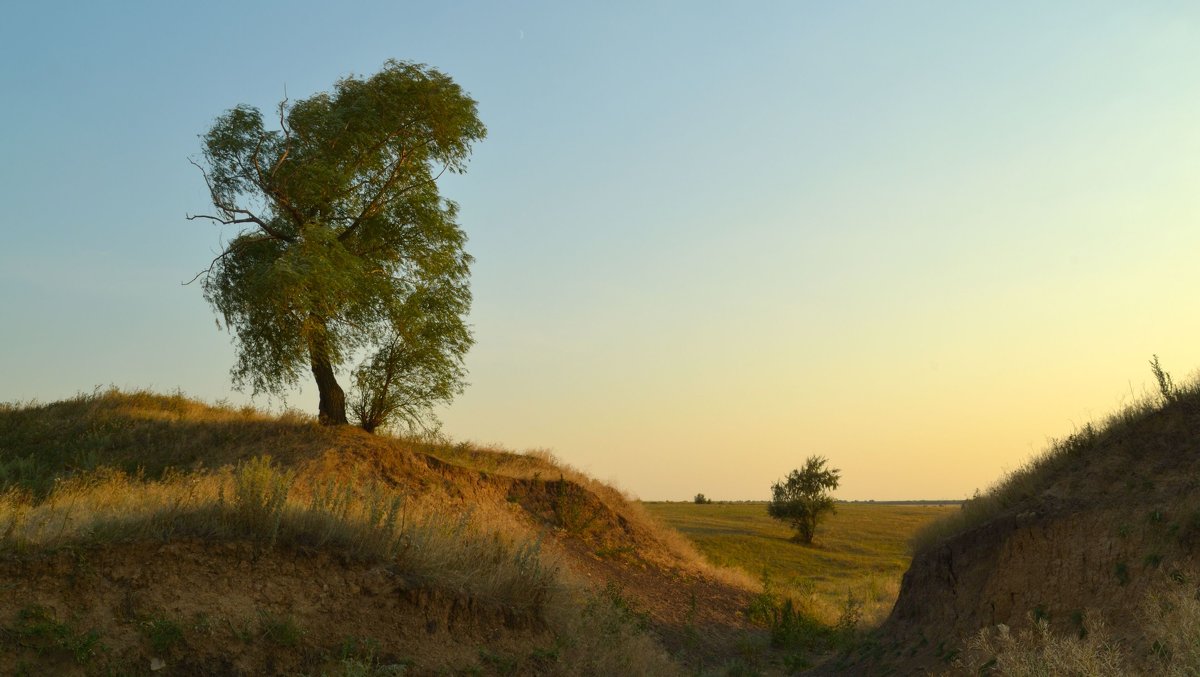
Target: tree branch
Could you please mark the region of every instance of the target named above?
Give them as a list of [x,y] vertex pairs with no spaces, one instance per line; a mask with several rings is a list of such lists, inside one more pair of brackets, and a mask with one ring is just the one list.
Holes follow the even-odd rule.
[[[188,221],[200,218],[211,220],[226,225],[241,223],[252,223],[258,226],[265,233],[278,240],[286,242],[294,242],[294,238],[288,236],[274,229],[263,220],[248,210],[238,208],[227,205],[219,197],[206,170],[199,164],[189,157],[188,161],[200,170],[210,193],[210,197],[215,207],[228,216],[224,218],[208,215],[198,215],[184,214]],[[245,218],[238,218],[231,215],[242,214]]]
[[[338,235],[338,241],[344,241],[368,218],[375,215],[383,205],[383,197],[399,177],[399,171],[405,161],[405,156],[402,156],[394,166],[388,178],[380,188],[377,194],[343,232]],[[404,187],[391,197],[399,197],[417,188],[434,183],[447,171],[449,165],[444,165],[437,175]]]
[[273,183],[268,183],[264,177],[258,158],[262,143],[261,138],[250,157],[257,179],[257,185],[263,193],[271,197],[290,214],[298,231],[303,226],[306,220],[303,215],[282,193],[274,187]]
[[[234,239],[220,254],[213,258],[209,265],[203,270],[199,272],[187,282],[182,282],[180,286],[187,286],[193,283],[202,276],[206,276],[211,273],[216,264],[227,256],[233,253],[246,243],[254,240],[244,240]],[[189,221],[193,218],[189,216]]]
[[288,100],[285,92],[285,99],[279,103],[279,116],[280,126],[284,134],[285,143],[283,152],[271,169],[271,176],[274,177],[279,168],[286,159],[290,153],[292,138],[291,131],[287,126],[284,114]]

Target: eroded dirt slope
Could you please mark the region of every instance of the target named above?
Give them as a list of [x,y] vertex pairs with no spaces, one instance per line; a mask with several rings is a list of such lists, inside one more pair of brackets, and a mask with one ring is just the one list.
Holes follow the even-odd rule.
[[1148,588],[1197,569],[1200,559],[1200,398],[1187,397],[1159,409],[1115,419],[1104,430],[1088,429],[1059,445],[1057,452],[988,498],[996,505],[987,519],[950,534],[917,552],[904,580],[894,611],[876,637],[851,657],[825,666],[828,674],[925,674],[950,668],[964,640],[982,628],[1004,624],[1013,628],[1027,627],[1035,619],[1044,619],[1058,633],[1080,633],[1085,611],[1099,612],[1115,639],[1137,652],[1142,635],[1141,607]]

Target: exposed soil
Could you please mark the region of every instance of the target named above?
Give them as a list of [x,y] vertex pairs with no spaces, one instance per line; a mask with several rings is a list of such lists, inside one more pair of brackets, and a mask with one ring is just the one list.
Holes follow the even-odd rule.
[[1045,620],[1056,633],[1079,633],[1084,611],[1098,611],[1114,638],[1133,648],[1142,639],[1140,609],[1148,588],[1173,575],[1197,571],[1200,560],[1200,411],[1185,402],[1108,431],[1043,473],[1033,492],[988,520],[917,554],[904,578],[894,611],[874,639],[853,656],[827,665],[817,674],[926,674],[950,668],[964,639],[984,628],[1004,624],[1014,628],[1028,627],[1034,619]]
[[[477,665],[481,648],[499,655],[529,655],[534,647],[552,640],[534,617],[518,615],[481,601],[418,588],[387,567],[346,562],[321,553],[270,552],[256,554],[251,545],[231,543],[216,547],[193,541],[157,545],[116,545],[27,557],[10,556],[0,561],[0,576],[8,589],[0,600],[0,626],[4,627],[0,672],[13,675],[28,667],[36,674],[94,674],[111,668],[123,673],[147,673],[162,663],[156,674],[242,675],[317,672],[339,657],[373,651],[378,664],[411,664],[419,675]],[[89,655],[79,656],[54,638],[65,634],[68,645],[81,646],[90,631],[99,636]],[[163,649],[173,626],[179,630],[178,638]]]

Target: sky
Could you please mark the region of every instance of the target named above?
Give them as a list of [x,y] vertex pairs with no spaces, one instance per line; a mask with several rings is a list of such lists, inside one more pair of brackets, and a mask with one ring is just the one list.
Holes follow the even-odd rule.
[[[1151,392],[1153,353],[1179,381],[1200,367],[1200,264],[1200,8],[1191,2],[1073,2],[447,3],[149,2],[9,4],[0,33],[0,401],[51,401],[106,385],[182,392],[207,401],[251,402],[230,386],[234,349],[196,285],[181,285],[208,264],[221,242],[221,228],[184,215],[211,210],[202,178],[188,160],[199,156],[199,138],[226,109],[245,103],[265,109],[327,89],[342,76],[373,74],[389,58],[427,63],[449,74],[475,99],[488,130],[465,175],[442,178],[443,195],[458,202],[473,264],[469,387],[440,417],[451,437],[520,450],[538,448],[644,499],[767,499],[770,485],[816,453],[842,471],[840,499],[962,499],[1014,469],[1062,436]],[[285,405],[316,412],[316,387],[304,381]]]

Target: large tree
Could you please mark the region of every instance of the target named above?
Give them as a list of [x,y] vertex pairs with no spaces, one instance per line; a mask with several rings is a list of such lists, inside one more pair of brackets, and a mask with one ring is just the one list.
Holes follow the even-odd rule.
[[364,388],[385,389],[360,395],[372,413],[371,428],[391,411],[410,412],[461,392],[462,359],[473,340],[464,319],[470,304],[468,277],[471,258],[464,250],[465,236],[456,222],[457,205],[439,195],[437,181],[444,172],[464,172],[472,145],[487,134],[477,115],[476,102],[445,74],[424,65],[390,61],[373,77],[344,77],[330,92],[279,104],[274,127],[269,130],[259,109],[242,104],[221,115],[203,137],[203,160],[200,164],[216,213],[188,216],[239,227],[207,269],[200,273],[204,294],[234,336],[238,359],[231,372],[236,386],[280,395],[310,369],[319,391],[319,418],[323,424],[346,424],[346,396],[336,377],[339,371],[358,358],[364,362],[356,379]]

